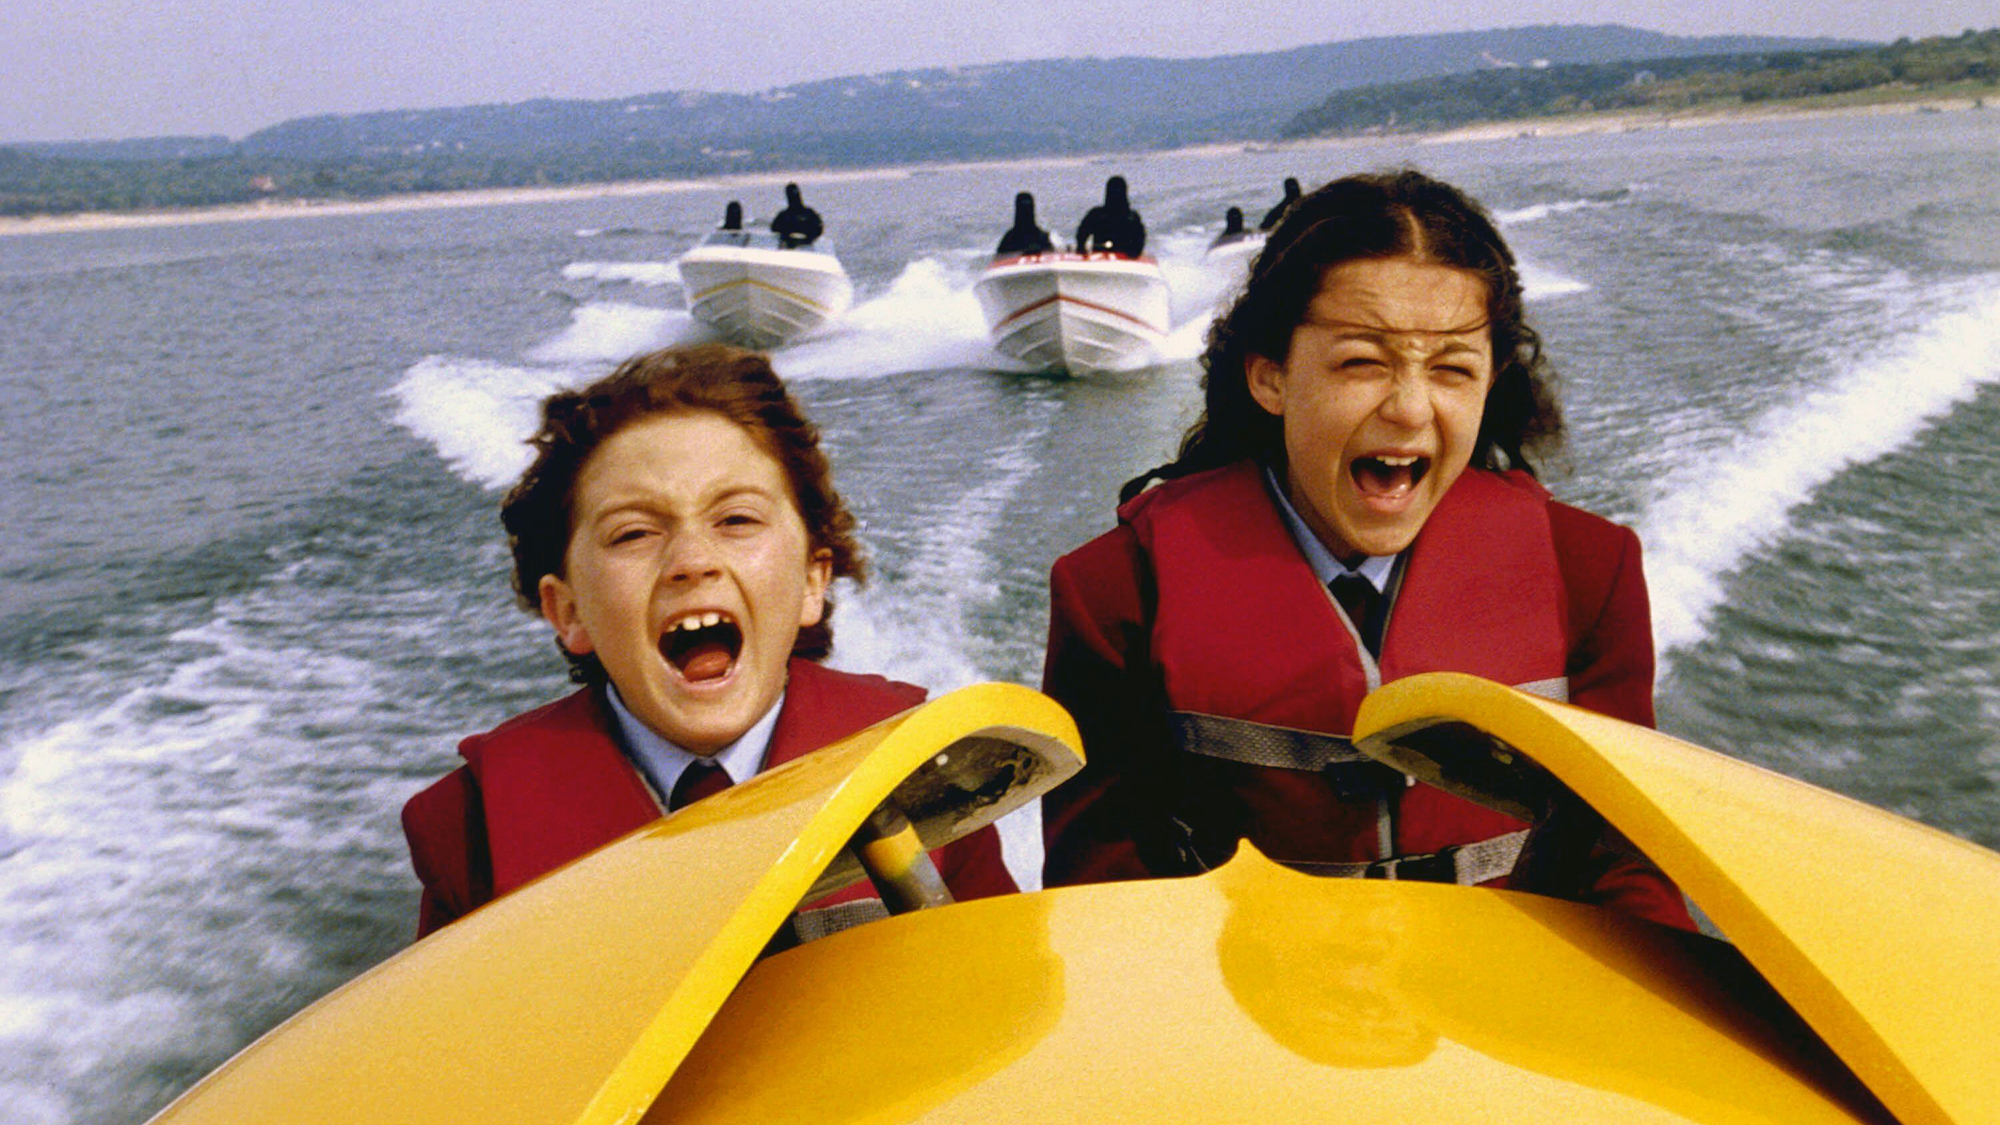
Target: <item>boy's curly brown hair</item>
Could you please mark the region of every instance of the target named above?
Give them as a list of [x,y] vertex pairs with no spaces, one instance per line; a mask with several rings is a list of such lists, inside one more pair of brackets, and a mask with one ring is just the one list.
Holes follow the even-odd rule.
[[[542,577],[564,577],[565,556],[574,528],[575,485],[584,465],[599,446],[630,424],[651,416],[701,412],[715,413],[741,426],[782,468],[806,528],[810,550],[830,552],[832,577],[865,580],[865,560],[854,534],[856,523],[832,485],[829,462],[819,445],[819,435],[761,353],[717,344],[659,350],[627,360],[609,375],[582,388],[553,395],[544,404],[541,425],[530,440],[537,456],[503,501],[501,512],[514,562],[514,586],[521,606],[538,612]],[[816,661],[831,651],[833,602],[829,597],[818,625],[801,628],[792,653]],[[564,650],[574,680],[584,683],[603,683],[606,673],[594,655],[577,656]]]

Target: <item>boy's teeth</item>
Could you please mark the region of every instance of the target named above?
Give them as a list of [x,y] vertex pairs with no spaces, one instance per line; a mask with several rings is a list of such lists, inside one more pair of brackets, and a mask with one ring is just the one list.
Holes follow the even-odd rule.
[[720,624],[722,618],[720,613],[714,612],[709,612],[701,616],[701,625],[704,627],[711,627]]
[[1415,464],[1418,459],[1416,456],[1398,456],[1378,455],[1375,459],[1387,465],[1397,467],[1407,467]]

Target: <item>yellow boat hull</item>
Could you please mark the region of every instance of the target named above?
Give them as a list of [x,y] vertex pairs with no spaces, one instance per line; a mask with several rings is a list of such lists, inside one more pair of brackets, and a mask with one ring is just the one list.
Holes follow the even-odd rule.
[[1798,1050],[1795,1037],[1726,989],[1742,977],[1727,946],[1595,909],[1528,895],[1438,885],[1317,879],[1275,865],[1246,845],[1235,860],[1205,877],[1061,889],[892,918],[772,958],[753,969],[644,1120],[650,1123],[1011,1122],[1368,1122],[1372,1125],[1468,1125],[1501,1121],[1806,1123],[1881,1120],[1828,1055]]
[[1364,701],[1355,735],[1364,748],[1420,776],[1428,776],[1423,760],[1396,754],[1393,735],[1445,723],[1463,724],[1530,757],[1618,829],[1675,881],[1904,1124],[2000,1121],[2000,856],[1978,846],[1844,797],[1643,728],[1463,675],[1436,673],[1387,684]]
[[950,695],[647,827],[423,940],[260,1040],[161,1114],[169,1122],[903,1122],[1495,1122],[2000,1122],[2000,855],[1654,733],[1467,677],[1436,674],[1397,682],[1372,695],[1359,717],[1356,744],[1419,775],[1454,754],[1503,782],[1584,800],[1672,875],[1737,944],[1682,934],[1607,911],[1528,894],[1429,884],[1315,879],[1274,865],[1245,844],[1236,860],[1202,877],[1059,889],[904,914],[757,960],[796,905],[856,877],[856,834],[884,802],[909,814],[927,847],[972,830],[1056,784],[1081,764],[1074,724],[1048,699],[1023,688],[989,684]]
[[[1080,764],[1075,726],[1057,704],[1023,687],[983,684],[904,714],[655,822],[447,926],[311,1006],[240,1053],[154,1119],[175,1125],[458,1123],[605,1123],[633,1121],[649,1106],[746,970],[798,905],[861,877],[847,846],[873,809],[894,795],[931,848],[971,832],[1064,779]],[[960,761],[981,762],[980,779],[1004,771],[1008,784],[966,787]]]

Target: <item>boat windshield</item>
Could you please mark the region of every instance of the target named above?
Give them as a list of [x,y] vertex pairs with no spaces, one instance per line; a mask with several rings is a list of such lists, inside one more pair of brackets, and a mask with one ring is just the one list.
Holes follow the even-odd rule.
[[774,233],[765,229],[746,229],[734,230],[716,229],[704,236],[698,244],[702,247],[737,247],[776,250],[783,249],[802,250],[813,253],[834,254],[833,241],[823,236],[808,246],[787,245]]

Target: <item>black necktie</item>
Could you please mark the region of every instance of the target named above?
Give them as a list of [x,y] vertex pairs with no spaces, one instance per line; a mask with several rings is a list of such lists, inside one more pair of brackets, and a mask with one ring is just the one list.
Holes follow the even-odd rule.
[[693,802],[722,791],[732,785],[731,777],[722,767],[710,762],[698,762],[689,765],[674,786],[669,799],[669,811],[677,810]]
[[1371,582],[1357,574],[1347,573],[1336,577],[1329,585],[1331,592],[1352,621],[1371,655],[1379,655],[1380,625],[1378,618],[1381,595]]

